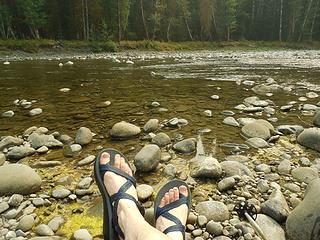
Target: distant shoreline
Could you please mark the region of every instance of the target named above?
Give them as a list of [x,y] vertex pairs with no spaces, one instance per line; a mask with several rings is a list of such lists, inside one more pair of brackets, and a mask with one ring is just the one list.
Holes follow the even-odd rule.
[[30,55],[42,53],[43,54],[55,54],[74,53],[87,54],[94,53],[115,52],[138,51],[154,51],[158,52],[163,51],[182,51],[219,50],[247,50],[251,51],[268,50],[320,50],[320,41],[306,42],[282,42],[260,41],[253,41],[209,42],[201,42],[197,41],[193,42],[169,42],[147,41],[123,41],[119,43],[115,43],[110,41],[59,41],[42,39],[44,40],[0,40],[0,56],[2,57],[22,54],[23,55]]

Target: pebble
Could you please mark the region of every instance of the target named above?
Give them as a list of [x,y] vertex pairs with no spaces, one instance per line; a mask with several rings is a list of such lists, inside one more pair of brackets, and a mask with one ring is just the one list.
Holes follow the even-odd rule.
[[92,236],[90,234],[87,229],[80,229],[76,231],[75,231],[73,235],[73,238],[76,240],[92,240]]
[[94,162],[94,161],[96,157],[93,155],[89,155],[89,156],[83,159],[76,164],[79,166],[83,166],[88,165]]
[[54,232],[50,229],[48,225],[44,224],[42,224],[38,225],[35,229],[35,233],[40,236],[53,236],[54,234]]
[[153,187],[149,185],[145,184],[141,184],[137,186],[137,191],[138,199],[142,201],[144,201],[151,197],[154,191]]
[[212,220],[208,222],[206,226],[206,230],[211,234],[215,236],[217,236],[221,235],[223,230],[223,225],[222,227],[221,223],[216,222]]
[[71,193],[71,191],[65,188],[59,188],[52,191],[52,197],[56,198],[57,199],[62,199],[70,195]]
[[17,228],[25,232],[31,230],[35,223],[34,217],[31,215],[26,215],[24,216],[20,219],[18,226],[17,227]]
[[11,110],[7,111],[3,113],[2,112],[2,117],[4,117],[8,118],[13,117],[15,113]]
[[8,203],[11,207],[18,207],[21,203],[23,200],[23,195],[18,194],[14,194],[9,198]]

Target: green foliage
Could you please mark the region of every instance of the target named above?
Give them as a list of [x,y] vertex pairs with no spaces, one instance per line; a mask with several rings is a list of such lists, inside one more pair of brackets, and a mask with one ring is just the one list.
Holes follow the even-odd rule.
[[116,52],[117,50],[117,46],[114,42],[110,41],[103,42],[93,41],[89,43],[89,44],[91,51],[96,52],[94,53],[103,52]]

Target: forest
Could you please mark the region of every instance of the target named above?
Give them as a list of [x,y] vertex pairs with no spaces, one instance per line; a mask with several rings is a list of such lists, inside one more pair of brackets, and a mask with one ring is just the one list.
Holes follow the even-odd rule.
[[133,40],[182,41],[225,41],[234,40],[239,41],[243,40],[264,41],[311,41],[320,39],[320,0],[0,0],[0,39],[42,39],[65,40],[111,40],[116,41]]

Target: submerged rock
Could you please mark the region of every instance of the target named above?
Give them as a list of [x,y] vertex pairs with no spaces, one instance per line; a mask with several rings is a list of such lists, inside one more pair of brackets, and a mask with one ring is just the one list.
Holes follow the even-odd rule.
[[129,123],[122,121],[123,122],[116,123],[112,128],[110,132],[111,137],[119,139],[125,139],[134,137],[140,134],[141,132],[140,128],[130,123]]
[[8,118],[13,117],[15,113],[11,110],[7,111],[3,113],[2,112],[2,117],[4,117]]
[[56,139],[55,139],[53,135],[49,135],[41,134],[41,135],[37,133],[32,133],[28,138],[28,140],[31,146],[32,147],[36,149],[37,149],[43,146],[50,148],[62,147],[63,145],[61,142]]
[[158,145],[160,147],[164,147],[169,144],[171,143],[171,139],[170,138],[167,134],[163,133],[159,133],[154,137],[152,139],[152,143]]
[[194,138],[190,138],[181,141],[173,145],[173,149],[178,152],[181,153],[191,153],[195,151],[196,149],[196,139]]
[[39,115],[44,111],[40,108],[36,108],[29,111],[30,116],[34,116]]
[[252,138],[261,138],[265,140],[268,140],[270,137],[270,131],[265,125],[255,122],[251,123],[250,123],[244,126],[243,125],[242,132],[245,137]]
[[29,167],[25,165],[19,164],[9,164],[0,167],[0,195],[7,195],[16,193],[19,194],[29,194],[37,192],[41,188],[42,181],[40,177],[34,170]]

